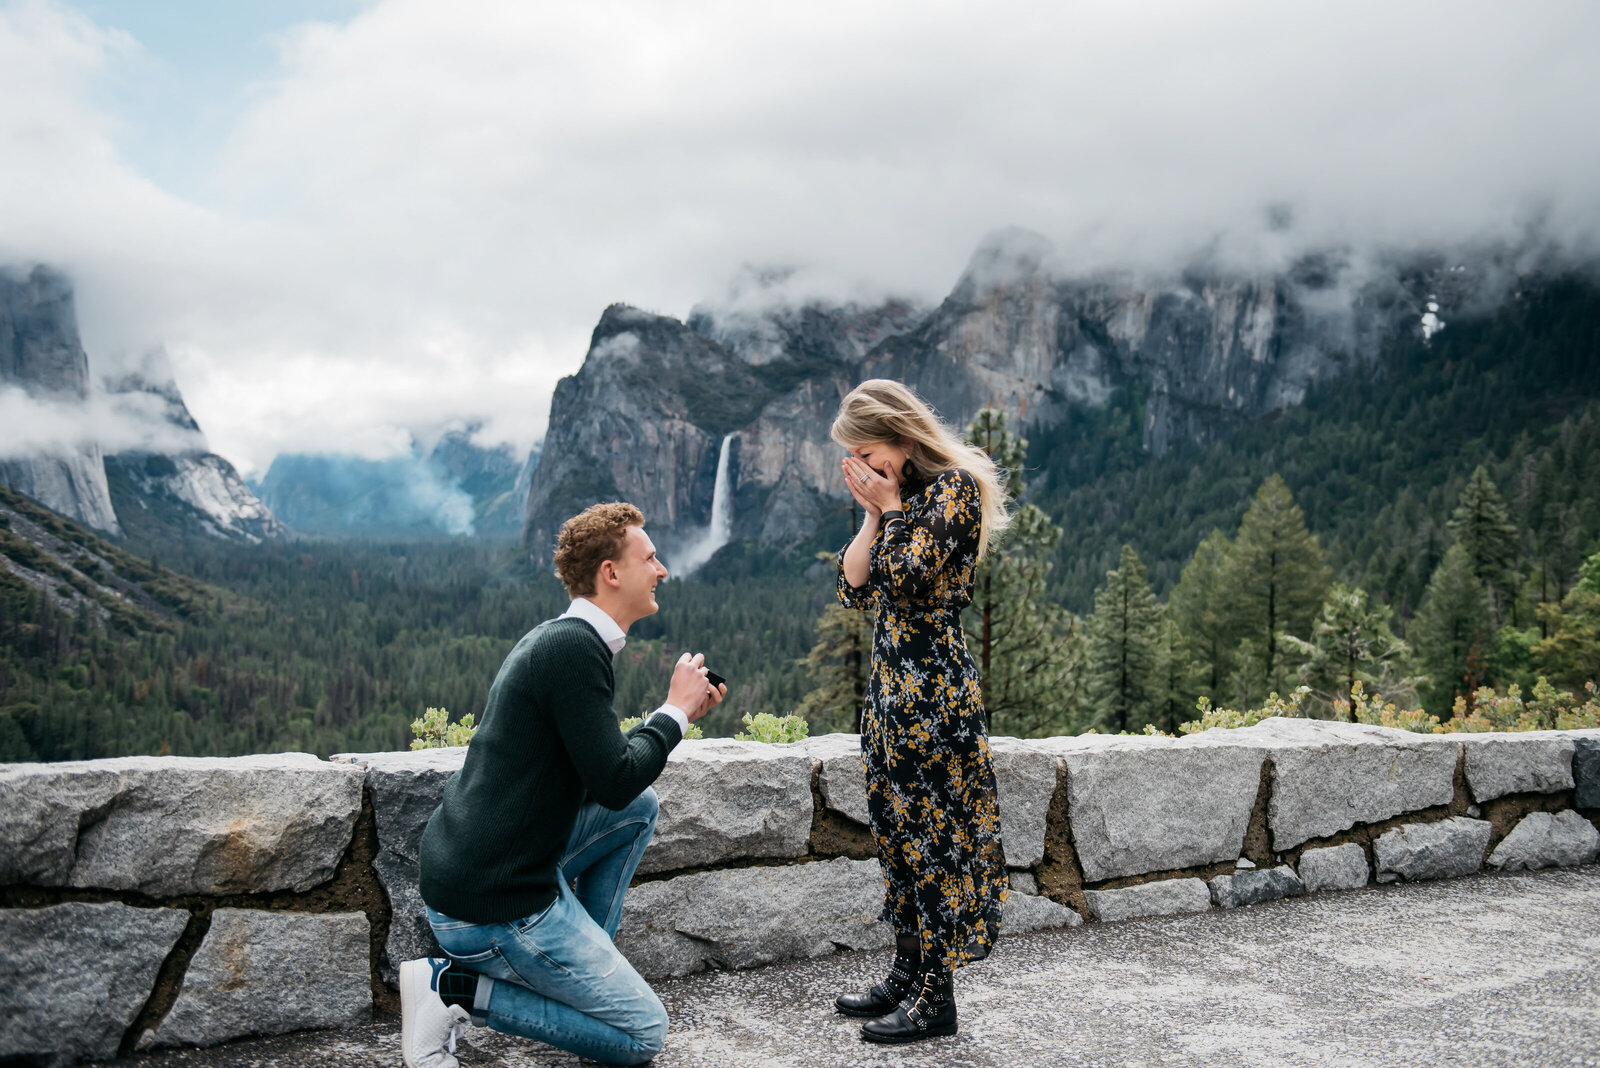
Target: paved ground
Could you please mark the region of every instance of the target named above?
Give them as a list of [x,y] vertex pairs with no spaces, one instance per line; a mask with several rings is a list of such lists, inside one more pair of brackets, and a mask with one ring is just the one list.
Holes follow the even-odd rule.
[[[662,983],[658,988],[674,1022],[658,1068],[785,1066],[921,1066],[1318,1065],[1600,1065],[1600,865],[1574,870],[1476,877],[1441,883],[1376,888],[1173,919],[1104,924],[1003,940],[994,956],[958,975],[959,1035],[899,1049],[870,1046],[857,1039],[857,1025],[829,1011],[836,992],[864,985],[886,967],[889,953],[848,954],[743,973],[715,973]],[[146,1056],[117,1064],[152,1068],[358,1068],[399,1065],[398,1020],[351,1029]],[[463,1068],[549,1068],[578,1065],[578,1059],[523,1040],[477,1030],[460,1052]]]

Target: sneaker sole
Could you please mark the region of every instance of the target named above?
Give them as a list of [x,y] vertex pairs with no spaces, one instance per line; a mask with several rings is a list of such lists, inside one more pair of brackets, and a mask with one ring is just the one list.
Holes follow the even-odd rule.
[[[401,964],[399,984],[402,1007],[402,1032],[401,1037],[403,1061],[406,1068],[416,1068],[411,1053],[417,999],[430,991],[431,967],[425,963],[419,968],[408,961]],[[416,989],[420,978],[421,990]]]

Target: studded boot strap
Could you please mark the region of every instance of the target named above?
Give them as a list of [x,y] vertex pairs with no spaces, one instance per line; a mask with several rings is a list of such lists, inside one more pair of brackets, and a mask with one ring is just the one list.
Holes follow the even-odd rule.
[[906,997],[912,990],[915,982],[915,972],[918,961],[903,950],[897,949],[896,955],[888,976],[870,989],[870,993],[889,1004],[896,1004]]
[[949,1002],[951,997],[950,977],[948,973],[925,973],[905,1010],[908,1020],[920,1030],[926,1030],[934,1018],[938,1016]]

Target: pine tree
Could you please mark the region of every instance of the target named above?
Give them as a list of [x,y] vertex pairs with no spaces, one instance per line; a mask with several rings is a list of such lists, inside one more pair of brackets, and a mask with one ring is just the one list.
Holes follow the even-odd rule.
[[1098,721],[1120,732],[1155,721],[1161,703],[1159,633],[1162,611],[1146,579],[1145,567],[1135,551],[1125,544],[1121,552],[1119,567],[1107,572],[1105,585],[1096,593],[1094,614],[1088,625],[1088,690]]
[[1195,698],[1203,695],[1215,702],[1221,701],[1223,683],[1231,674],[1230,656],[1238,639],[1231,632],[1227,609],[1225,565],[1231,549],[1229,539],[1219,530],[1214,529],[1198,546],[1193,556],[1185,566],[1169,598],[1167,609],[1179,636],[1178,652],[1186,670],[1183,688],[1186,710],[1193,708]]
[[1406,689],[1415,683],[1408,678],[1410,648],[1393,634],[1390,626],[1391,610],[1383,604],[1371,602],[1365,590],[1335,584],[1314,623],[1309,642],[1285,635],[1286,643],[1304,658],[1299,669],[1300,682],[1311,687],[1321,700],[1330,705],[1336,700],[1348,702],[1356,682],[1361,682],[1368,693],[1378,692],[1393,698],[1404,698]]
[[1550,634],[1535,647],[1534,656],[1541,672],[1559,683],[1578,689],[1587,681],[1600,682],[1600,553],[1594,553],[1582,566],[1577,584],[1568,593],[1559,606],[1547,605],[1543,614],[1549,625]]
[[826,606],[816,624],[816,642],[799,664],[805,668],[811,684],[794,711],[810,724],[814,733],[847,730],[858,733],[871,667],[873,614],[834,603]]
[[1518,531],[1486,467],[1480,464],[1472,473],[1449,522],[1450,529],[1468,556],[1473,573],[1489,593],[1495,625],[1503,621],[1508,609],[1515,620],[1515,571],[1520,549]]
[[[1072,616],[1045,595],[1052,557],[1063,531],[1033,504],[1016,507],[1010,525],[979,566],[966,634],[980,669],[986,713],[995,732],[1027,736],[1065,731],[1079,710],[1072,704],[1073,641]],[[1028,443],[1008,429],[1004,412],[984,408],[967,428],[966,441],[987,451],[1005,475],[1007,494],[1014,498],[1023,490],[1022,468]]]
[[1470,556],[1460,544],[1450,546],[1429,582],[1416,618],[1408,632],[1417,648],[1423,668],[1429,676],[1428,703],[1433,708],[1449,707],[1457,695],[1471,702],[1476,689],[1485,682],[1484,664],[1494,638],[1489,599],[1483,583],[1475,576]]
[[1307,530],[1302,512],[1281,477],[1274,473],[1265,481],[1244,516],[1224,569],[1228,630],[1240,641],[1249,641],[1254,665],[1250,688],[1288,692],[1289,668],[1281,648],[1280,634],[1307,635],[1321,604],[1331,576],[1317,538]]

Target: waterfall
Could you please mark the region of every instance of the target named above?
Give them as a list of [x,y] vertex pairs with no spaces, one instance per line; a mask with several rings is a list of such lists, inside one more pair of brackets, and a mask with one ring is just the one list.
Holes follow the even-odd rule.
[[731,526],[731,478],[729,468],[732,433],[722,439],[715,478],[710,522],[705,531],[684,547],[675,570],[678,578],[686,578],[707,562],[716,552],[730,540]]

